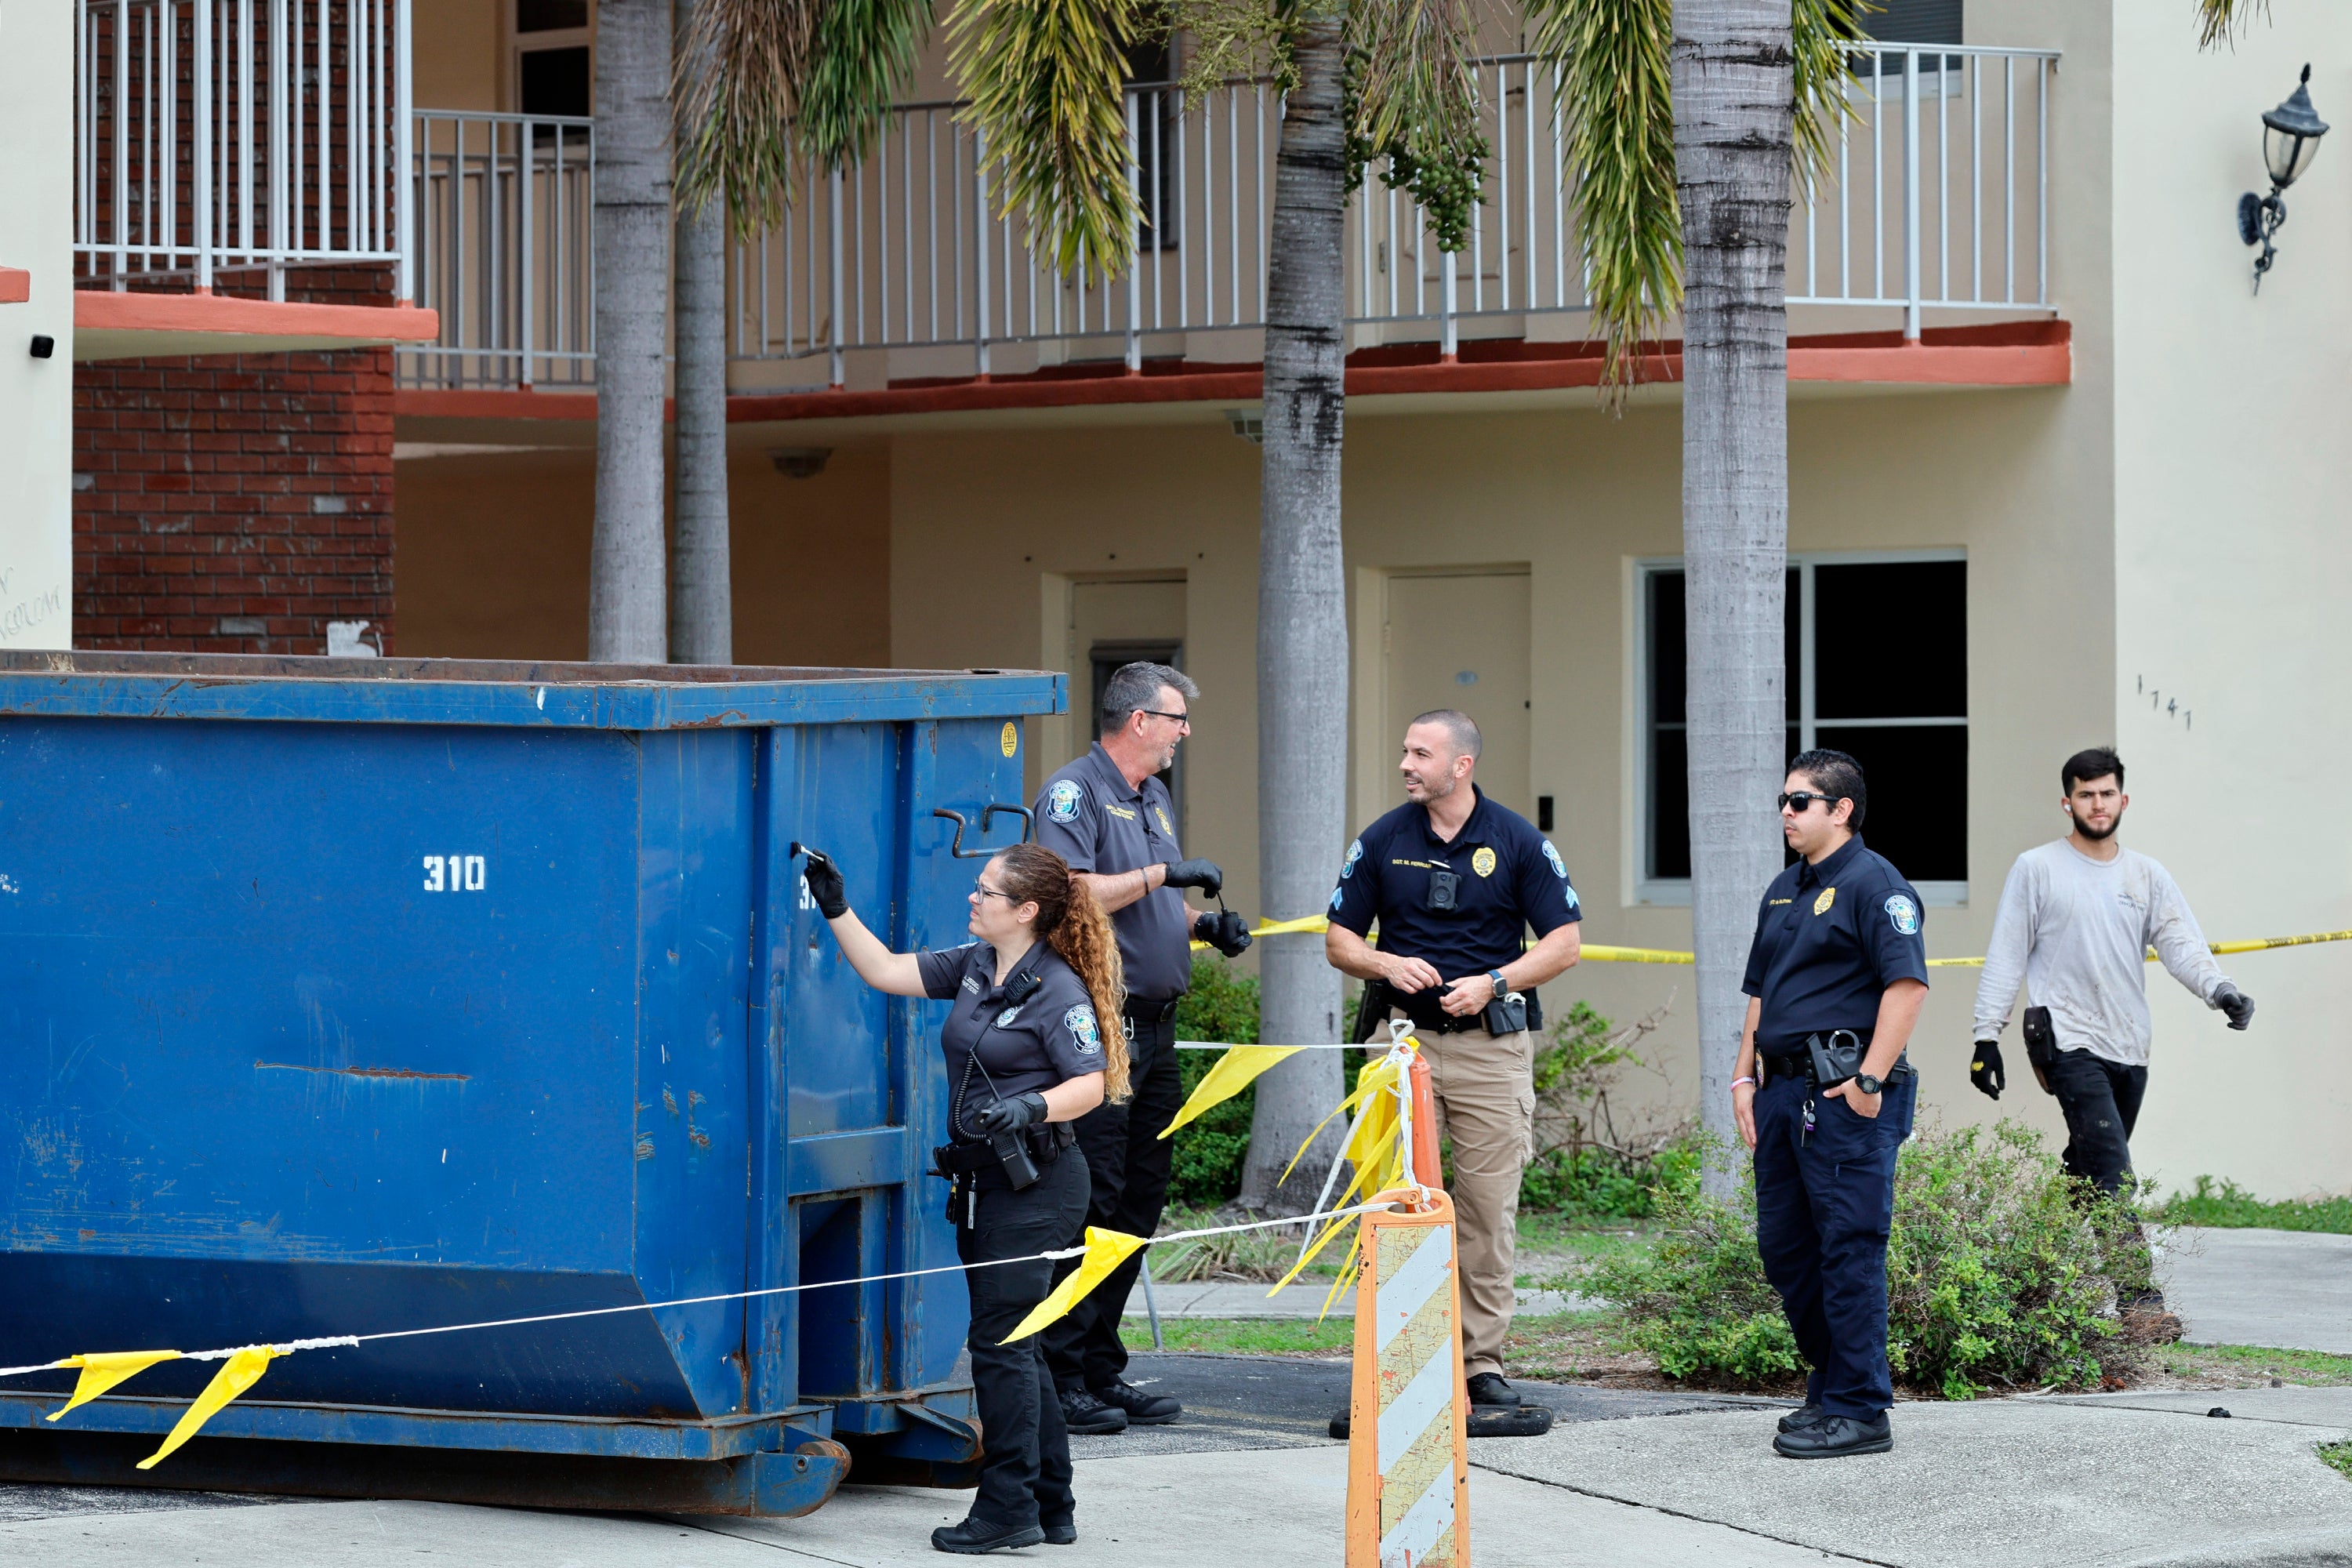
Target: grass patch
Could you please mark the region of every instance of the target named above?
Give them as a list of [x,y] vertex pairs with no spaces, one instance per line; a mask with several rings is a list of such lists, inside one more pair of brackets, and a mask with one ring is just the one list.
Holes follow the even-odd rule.
[[2163,1347],[2160,1358],[2164,1373],[2182,1379],[2211,1379],[2255,1385],[2271,1381],[2301,1386],[2352,1386],[2352,1357],[2315,1352],[2236,1345],[2205,1346],[2176,1344]]
[[2316,1451],[2321,1460],[2348,1479],[2352,1479],[2352,1441],[2331,1443],[2323,1443],[2316,1446]]
[[[1331,1357],[1347,1357],[1352,1352],[1353,1318],[1336,1315],[1321,1321],[1310,1319],[1252,1321],[1162,1318],[1162,1331],[1167,1352]],[[1128,1350],[1148,1352],[1153,1349],[1149,1321],[1131,1315],[1122,1321],[1122,1340]]]
[[2211,1176],[2199,1176],[2191,1192],[2173,1194],[2157,1215],[2166,1224],[2225,1228],[2261,1228],[2334,1234],[2352,1234],[2352,1197],[2344,1196],[2273,1201],[2261,1200],[2225,1179],[2217,1184]]

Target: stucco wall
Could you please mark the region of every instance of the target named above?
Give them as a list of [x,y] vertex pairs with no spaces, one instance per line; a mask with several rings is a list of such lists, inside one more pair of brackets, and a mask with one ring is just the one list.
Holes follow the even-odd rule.
[[[2352,538],[2347,538],[2343,434],[2351,417],[2352,155],[2331,136],[2312,171],[2290,193],[2277,264],[2256,298],[2232,211],[2242,191],[2266,191],[2257,117],[2289,94],[2305,60],[2315,65],[2310,92],[2322,119],[2352,123],[2352,13],[2338,5],[2277,5],[2230,50],[2199,55],[2188,16],[2117,4],[2116,222],[2117,576],[2116,733],[2134,799],[2124,837],[2168,864],[2213,939],[2352,928],[2352,834],[2337,804],[2352,759],[2340,679],[2352,666]],[[2237,1036],[2159,973],[2150,975],[2158,1038],[2138,1148],[2142,1166],[2169,1179],[2222,1171],[2271,1195],[2352,1188],[2352,1063],[2344,1049],[2352,947],[2332,946],[2229,958],[2223,965],[2261,1007],[2251,1032]]]
[[[30,300],[0,305],[0,647],[38,648],[71,646],[72,301],[70,271],[72,148],[72,7],[12,0],[0,7],[0,265],[30,272]],[[37,333],[54,340],[52,357],[32,358],[29,343]]]

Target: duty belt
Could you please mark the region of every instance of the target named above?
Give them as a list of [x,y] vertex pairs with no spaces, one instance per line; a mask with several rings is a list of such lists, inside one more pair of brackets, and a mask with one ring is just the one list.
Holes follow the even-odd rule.
[[[935,1173],[952,1177],[997,1168],[999,1161],[986,1140],[961,1141],[933,1148]],[[1064,1150],[1076,1143],[1076,1127],[1068,1121],[1030,1126],[1023,1131],[1033,1156],[1042,1164],[1053,1163]]]
[[1175,1016],[1181,1000],[1180,995],[1164,1001],[1149,1002],[1129,997],[1122,1002],[1121,1011],[1124,1016],[1139,1023],[1158,1023],[1171,1020]]

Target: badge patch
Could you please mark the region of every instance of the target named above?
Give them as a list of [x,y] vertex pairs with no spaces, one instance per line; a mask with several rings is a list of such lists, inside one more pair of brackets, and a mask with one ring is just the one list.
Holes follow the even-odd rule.
[[1544,839],[1542,843],[1542,850],[1549,863],[1558,877],[1564,880],[1568,879],[1569,873],[1559,854],[1549,839]]
[[1343,879],[1351,876],[1356,866],[1362,857],[1363,851],[1360,838],[1351,843],[1344,859],[1340,875]]
[[1496,856],[1491,847],[1482,847],[1474,851],[1471,863],[1474,870],[1481,879],[1491,876],[1496,865]]
[[1895,894],[1886,900],[1884,907],[1894,927],[1899,933],[1906,936],[1916,934],[1920,928],[1919,913],[1912,900],[1903,894]]
[[1101,1047],[1095,1013],[1090,1005],[1082,1004],[1069,1008],[1062,1020],[1071,1035],[1080,1056],[1099,1054]]
[[1000,737],[1000,748],[1003,756],[1009,759],[1015,755],[1018,743],[1018,730],[1013,721],[1007,721],[1003,727]]
[[1001,1011],[994,1020],[994,1026],[1001,1028],[1010,1026],[1017,1019],[1022,1009],[1019,1005]]
[[1059,779],[1052,784],[1047,794],[1046,813],[1050,819],[1065,825],[1075,820],[1084,795],[1083,787],[1073,779]]
[[1812,912],[1816,917],[1827,913],[1833,905],[1835,895],[1835,887],[1826,888],[1819,894],[1812,906]]

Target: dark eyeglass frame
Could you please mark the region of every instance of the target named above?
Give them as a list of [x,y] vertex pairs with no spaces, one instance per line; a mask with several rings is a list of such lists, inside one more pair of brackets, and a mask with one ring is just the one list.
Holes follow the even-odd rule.
[[992,897],[1004,900],[1010,906],[1017,907],[1023,901],[1013,895],[989,887],[985,883],[975,880],[974,894],[982,899]]
[[1188,713],[1172,713],[1156,710],[1145,709],[1138,709],[1136,711],[1160,718],[1180,725],[1189,731],[1192,728]]
[[1835,805],[1847,797],[1813,791],[1798,791],[1780,794],[1777,798],[1779,808],[1786,810],[1793,806],[1797,814],[1801,815],[1816,802],[1822,803],[1826,810],[1833,810]]

